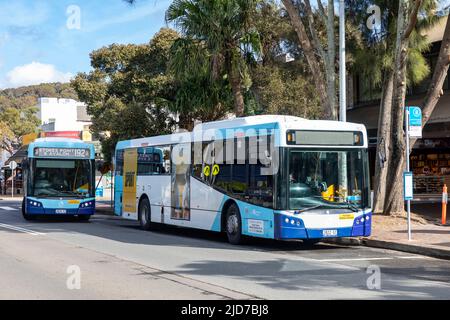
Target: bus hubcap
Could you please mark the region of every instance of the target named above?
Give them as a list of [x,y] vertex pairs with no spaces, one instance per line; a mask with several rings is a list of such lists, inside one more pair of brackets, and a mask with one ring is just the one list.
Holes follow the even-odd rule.
[[237,232],[238,228],[238,220],[236,216],[234,215],[232,215],[228,217],[227,229],[229,234],[234,234]]

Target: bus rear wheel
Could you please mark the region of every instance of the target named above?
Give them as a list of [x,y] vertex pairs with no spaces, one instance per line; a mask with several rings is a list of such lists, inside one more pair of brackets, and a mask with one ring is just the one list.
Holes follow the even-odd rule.
[[139,208],[139,218],[140,224],[142,229],[146,230],[150,230],[152,227],[150,205],[149,201],[146,197],[140,201]]
[[242,224],[239,209],[236,204],[231,204],[227,210],[226,217],[226,223],[225,227],[229,243],[236,245],[241,244],[243,240],[242,237]]

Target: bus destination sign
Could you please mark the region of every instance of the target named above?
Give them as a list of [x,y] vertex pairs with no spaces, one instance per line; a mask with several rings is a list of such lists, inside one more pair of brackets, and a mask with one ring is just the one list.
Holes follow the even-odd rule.
[[69,158],[90,159],[90,149],[74,148],[60,148],[44,147],[34,148],[34,157],[41,157],[64,158]]

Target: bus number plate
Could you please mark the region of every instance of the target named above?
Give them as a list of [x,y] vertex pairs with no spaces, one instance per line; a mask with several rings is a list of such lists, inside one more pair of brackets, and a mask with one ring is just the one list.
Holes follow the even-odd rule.
[[335,229],[331,229],[327,230],[323,230],[322,233],[324,237],[328,237],[337,236],[337,230]]
[[65,214],[67,211],[64,209],[59,209],[55,210],[56,214]]

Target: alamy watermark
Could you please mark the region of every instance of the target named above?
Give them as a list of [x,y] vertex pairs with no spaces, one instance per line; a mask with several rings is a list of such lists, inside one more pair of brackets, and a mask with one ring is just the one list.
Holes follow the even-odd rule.
[[81,8],[77,5],[71,5],[67,7],[66,12],[67,17],[66,24],[67,29],[72,30],[77,30],[81,29]]
[[370,290],[380,290],[381,288],[381,270],[379,266],[375,265],[371,265],[367,268],[366,273],[371,275],[366,279],[366,283],[367,287]]
[[81,268],[77,265],[71,265],[67,267],[66,273],[69,275],[66,281],[66,285],[67,289],[72,290],[80,290],[81,288]]

